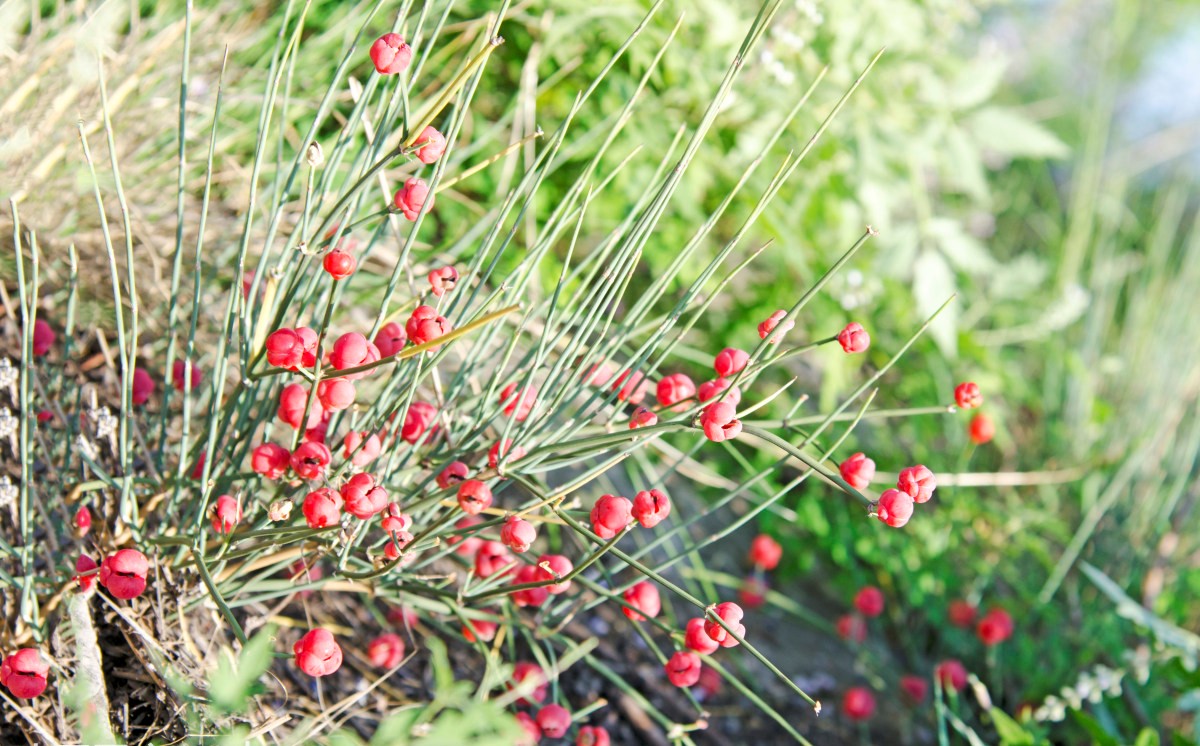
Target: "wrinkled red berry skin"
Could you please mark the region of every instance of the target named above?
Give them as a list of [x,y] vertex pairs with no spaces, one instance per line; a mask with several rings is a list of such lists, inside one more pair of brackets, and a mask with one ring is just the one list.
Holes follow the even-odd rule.
[[[513,602],[519,607],[539,607],[544,604],[550,595],[545,585],[513,591],[512,596]],[[521,585],[540,582],[540,573],[537,567],[532,565],[524,565],[517,572],[513,580],[513,585]]]
[[332,459],[332,455],[327,446],[322,443],[309,441],[301,444],[291,455],[290,463],[293,471],[302,478],[312,480],[318,479],[323,476]]
[[[452,291],[456,285],[459,279],[459,274],[456,268],[452,266],[446,266],[430,271],[427,277],[434,295],[441,298],[445,293]],[[427,131],[432,130],[432,128],[427,128]]]
[[395,193],[393,199],[393,204],[404,216],[408,221],[415,221],[426,203],[431,210],[435,201],[425,180],[413,177],[407,180],[402,188]]
[[868,350],[870,343],[870,337],[862,325],[856,322],[850,322],[838,335],[837,340],[847,354],[859,353]]
[[930,500],[937,485],[936,477],[931,470],[923,465],[916,465],[902,470],[898,476],[897,487],[913,498],[914,502],[920,504]]
[[652,411],[645,407],[639,406],[634,412],[629,421],[629,429],[636,429],[654,426],[658,421],[657,415]]
[[491,505],[493,496],[489,486],[481,481],[472,479],[463,481],[458,487],[458,502],[462,510],[469,515],[477,515]]
[[699,681],[702,667],[700,657],[693,652],[677,651],[668,661],[664,667],[669,681],[675,686],[682,688],[693,686]]
[[407,335],[404,329],[396,322],[389,322],[381,327],[374,338],[374,342],[382,357],[390,357],[401,351],[407,343]]
[[843,710],[847,718],[854,721],[861,721],[869,719],[875,710],[875,698],[868,689],[861,687],[856,687],[847,690],[843,697]]
[[268,441],[256,447],[251,456],[251,466],[253,471],[270,480],[275,480],[285,475],[290,467],[291,454],[285,447]]
[[4,659],[0,666],[0,684],[6,687],[13,696],[19,699],[32,699],[43,693],[46,688],[50,664],[36,648],[23,648]]
[[661,610],[661,599],[657,588],[648,581],[641,581],[624,592],[623,598],[630,607],[622,607],[622,612],[631,620],[637,622],[643,621],[648,617],[652,618],[657,617]]
[[469,473],[469,469],[467,465],[460,461],[454,461],[447,465],[439,474],[436,479],[436,483],[440,489],[449,489],[456,486],[466,479]]
[[[739,605],[731,602],[725,602],[717,605],[714,611],[717,616],[740,637],[745,638],[745,627],[740,623],[743,616],[743,611]],[[738,640],[727,632],[726,627],[711,619],[706,620],[705,631],[711,639],[717,642],[723,647],[733,647],[739,644]]]
[[36,319],[34,323],[32,344],[32,348],[34,355],[40,357],[46,355],[54,345],[57,336],[50,324],[43,319]]
[[611,539],[624,530],[630,521],[632,513],[632,503],[625,497],[605,494],[598,498],[590,514],[592,529],[600,538],[606,540]]
[[518,712],[514,717],[523,730],[524,736],[516,742],[515,746],[536,746],[539,742],[542,736],[542,731],[533,717],[525,712]]
[[656,389],[656,398],[660,406],[667,408],[672,407],[696,396],[696,386],[690,377],[681,373],[677,373],[663,377],[658,383]]
[[871,586],[867,586],[859,590],[854,599],[854,604],[858,611],[864,616],[870,618],[879,616],[883,612],[885,602],[883,594],[877,587]]
[[302,511],[310,528],[317,529],[337,525],[340,519],[340,512],[343,502],[339,494],[334,490],[327,488],[322,488],[308,493],[303,502]]
[[839,470],[842,477],[851,487],[860,490],[866,489],[870,484],[876,470],[875,462],[860,452],[852,455],[840,464]]
[[775,569],[781,561],[783,550],[781,545],[769,535],[759,533],[752,542],[749,553],[750,562],[767,572]]
[[[573,571],[574,567],[570,559],[562,555],[551,555],[547,554],[538,558],[538,574],[536,579],[541,582],[564,578]],[[547,585],[546,590],[552,595],[557,595],[567,592],[570,588],[572,580],[565,580]],[[548,565],[549,570],[541,566]]]
[[332,674],[340,668],[343,658],[343,653],[332,633],[322,628],[318,628],[309,631],[294,644],[293,649],[297,666],[306,674],[315,677],[320,677]]
[[724,378],[719,378],[702,383],[697,390],[697,396],[700,402],[709,402],[717,398],[736,407],[741,402],[741,395],[740,388],[732,385],[732,382]]
[[235,498],[229,495],[222,495],[217,498],[215,505],[212,522],[214,532],[221,534],[230,534],[240,521],[242,516],[241,509]]
[[475,553],[474,563],[476,575],[481,578],[487,578],[501,571],[513,562],[511,554],[507,547],[501,542],[481,540]]
[[133,599],[145,590],[150,567],[148,558],[138,550],[126,548],[106,557],[102,562],[98,579],[100,584],[106,588],[113,597],[121,599]]
[[501,541],[514,552],[522,553],[528,550],[537,537],[536,528],[530,523],[516,516],[510,516],[503,525],[501,529]]
[[641,491],[636,494],[633,501],[632,516],[644,528],[653,528],[670,515],[671,509],[671,501],[665,493],[657,489],[646,491]]
[[714,369],[719,378],[729,378],[743,370],[749,359],[749,355],[745,351],[735,348],[725,348],[714,357]]
[[705,435],[708,439],[714,442],[721,442],[735,438],[740,434],[742,427],[741,421],[735,418],[736,411],[734,405],[725,400],[721,400],[708,405],[701,413],[700,421]]
[[794,322],[790,321],[783,321],[787,315],[786,310],[780,309],[771,314],[768,318],[759,324],[758,328],[758,332],[761,339],[766,339],[775,330],[777,326],[783,326],[778,336],[771,340],[769,344],[778,344],[786,333],[794,327]]
[[947,659],[936,666],[934,675],[941,683],[944,689],[948,690],[961,691],[967,684],[967,672],[962,663],[955,659]]
[[393,33],[387,33],[377,39],[372,45],[369,51],[369,55],[378,73],[382,75],[389,75],[401,73],[410,65],[413,53],[411,48],[400,35]]
[[983,397],[977,384],[970,382],[963,382],[956,387],[954,393],[955,401],[958,407],[962,409],[969,409],[976,408],[982,405],[983,401]]
[[423,305],[416,308],[407,322],[405,331],[410,341],[415,345],[421,345],[435,340],[452,331],[452,326],[446,318],[439,315],[433,307]]
[[550,704],[541,708],[537,714],[536,720],[544,735],[553,738],[561,738],[570,727],[571,715],[564,707],[556,704]]
[[704,618],[697,617],[688,620],[685,630],[685,646],[696,653],[709,654],[714,652],[720,648],[720,643],[712,639],[705,630],[707,622]]
[[907,524],[913,513],[914,507],[914,501],[908,494],[895,489],[890,489],[882,493],[875,508],[878,518],[887,525],[894,528],[900,528]]
[[377,484],[373,476],[367,473],[360,473],[352,476],[339,492],[346,511],[358,518],[366,520],[381,512],[387,506],[388,496],[387,492]]

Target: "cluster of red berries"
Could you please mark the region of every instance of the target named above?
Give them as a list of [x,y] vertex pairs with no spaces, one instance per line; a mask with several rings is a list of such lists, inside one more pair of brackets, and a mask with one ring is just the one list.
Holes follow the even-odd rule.
[[953,625],[964,628],[974,627],[978,639],[986,646],[990,647],[1008,640],[1014,632],[1014,623],[1010,614],[1002,608],[991,608],[977,621],[977,608],[965,600],[955,600],[948,606],[948,618]]
[[[983,412],[975,413],[969,423],[967,431],[969,439],[976,445],[983,445],[991,441],[995,435],[995,425],[990,416]],[[954,389],[954,396],[956,404],[960,409],[974,409],[982,405],[983,397],[978,385],[972,382],[962,382]]]
[[[936,475],[924,465],[915,465],[904,469],[899,473],[896,487],[884,491],[875,503],[874,514],[889,527],[901,528],[910,520],[916,504],[929,502],[937,485]],[[858,490],[866,489],[874,477],[876,469],[875,462],[860,451],[844,460],[838,467],[842,478],[852,487]]]
[[[515,701],[517,705],[531,708],[538,707],[536,714],[518,712],[516,717],[524,732],[524,737],[518,744],[537,744],[542,737],[562,738],[570,728],[573,719],[569,709],[556,703],[544,704],[548,695],[548,679],[543,668],[534,662],[520,661],[515,664],[508,688],[512,690],[520,689],[529,693]],[[600,726],[581,726],[576,738],[576,746],[609,746],[611,742],[607,730]]]

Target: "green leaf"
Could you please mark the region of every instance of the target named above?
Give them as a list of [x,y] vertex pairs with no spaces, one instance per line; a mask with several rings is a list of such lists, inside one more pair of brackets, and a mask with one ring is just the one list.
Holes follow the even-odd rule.
[[231,650],[223,650],[216,670],[211,673],[208,680],[208,695],[214,706],[228,713],[245,712],[251,696],[258,688],[260,679],[272,662],[274,655],[273,649],[275,628],[269,625],[250,639],[235,659]]
[[1069,155],[1070,149],[1050,131],[1009,108],[985,107],[968,117],[964,122],[980,146],[1012,157],[1045,158],[1063,158]]
[[1097,746],[1121,746],[1120,741],[1104,729],[1096,719],[1084,712],[1079,710],[1072,710],[1071,713],[1076,722],[1091,736],[1093,743]]
[[1160,746],[1160,740],[1157,731],[1149,727],[1145,727],[1138,735],[1133,746]]
[[989,711],[993,724],[999,736],[1002,746],[1033,746],[1036,742],[1035,737],[1024,729],[1013,719],[1001,710],[993,707]]
[[992,97],[1001,82],[1009,64],[1007,57],[999,52],[980,55],[961,68],[959,73],[950,84],[949,101],[952,108],[959,111],[973,108],[982,104]]

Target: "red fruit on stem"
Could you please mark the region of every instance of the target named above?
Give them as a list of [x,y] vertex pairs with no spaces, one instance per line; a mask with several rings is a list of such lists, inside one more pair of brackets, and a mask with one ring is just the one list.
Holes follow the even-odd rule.
[[623,598],[630,607],[622,607],[623,613],[631,620],[637,622],[644,621],[647,617],[654,618],[661,612],[661,601],[658,589],[648,581],[641,581],[625,591]]
[[131,599],[137,597],[145,590],[150,567],[148,558],[140,551],[127,548],[105,557],[101,565],[98,580],[116,599]]
[[863,687],[855,687],[846,691],[842,701],[843,711],[848,719],[856,721],[864,721],[871,717],[875,709],[875,699],[871,692]]
[[950,603],[948,609],[948,616],[949,620],[954,626],[966,628],[972,626],[975,622],[977,611],[975,606],[963,600],[955,600]]
[[322,628],[316,628],[308,632],[295,643],[293,648],[296,664],[305,674],[315,677],[320,677],[332,674],[340,668],[343,658],[342,650],[331,632]]
[[671,503],[668,497],[663,491],[656,489],[639,491],[633,500],[631,515],[643,528],[653,528],[670,515],[671,509]]
[[156,383],[150,373],[146,370],[142,368],[135,368],[132,380],[131,401],[135,406],[139,406],[145,403],[153,393],[156,387]]
[[947,659],[936,666],[934,675],[941,683],[944,689],[948,690],[961,691],[967,684],[967,672],[962,663],[955,659]]
[[740,388],[732,385],[732,382],[724,378],[718,378],[703,383],[699,386],[697,395],[700,402],[709,402],[719,397],[720,401],[727,402],[735,407],[741,402],[741,395]]
[[685,630],[685,646],[691,650],[703,654],[711,654],[720,648],[720,644],[709,636],[705,629],[707,623],[704,618],[692,618],[687,623]]
[[878,518],[887,525],[896,528],[903,527],[911,518],[914,508],[914,501],[908,494],[895,489],[887,489],[880,497],[876,504],[875,511]]
[[1012,636],[1014,629],[1013,619],[1004,609],[991,609],[979,622],[976,629],[977,636],[985,646],[992,646],[1002,643]]
[[329,449],[323,443],[310,441],[301,444],[291,455],[290,463],[293,471],[302,478],[313,480],[322,478],[332,459],[332,455]]
[[447,148],[447,142],[443,134],[431,126],[427,126],[421,133],[416,142],[419,143],[414,152],[419,161],[427,165],[435,163],[445,152]]
[[882,591],[876,587],[872,586],[866,586],[859,590],[854,599],[854,606],[864,617],[871,618],[879,616],[883,612],[885,601]]
[[775,569],[781,560],[783,550],[781,545],[769,535],[759,534],[752,540],[749,552],[750,562],[766,571],[771,571]]
[[902,470],[898,476],[897,487],[912,498],[915,503],[924,503],[930,500],[937,485],[936,477],[931,470],[923,465],[916,465]]
[[875,462],[860,452],[852,455],[840,464],[839,470],[843,479],[854,488],[860,490],[866,489],[870,484],[876,470]]
[[863,352],[868,349],[870,342],[870,337],[862,325],[856,322],[852,322],[845,327],[837,336],[837,340],[847,354]]
[[512,563],[512,557],[508,549],[503,543],[492,541],[481,541],[475,554],[474,563],[476,575],[481,578],[487,578],[499,572]]
[[537,713],[536,720],[544,735],[553,738],[561,738],[569,728],[571,723],[571,716],[568,710],[558,704],[551,704],[543,707]]
[[46,689],[50,663],[36,648],[23,648],[4,659],[0,666],[0,684],[6,687],[13,696],[19,699],[31,699],[40,695]]
[[186,362],[181,359],[176,359],[173,364],[173,384],[176,390],[182,392],[186,390],[193,390],[200,386],[203,377],[201,372],[195,363]]
[[353,256],[346,252],[336,248],[326,254],[322,262],[324,270],[335,280],[342,280],[352,275],[357,267],[357,261]]
[[97,579],[96,571],[98,567],[97,563],[93,559],[86,555],[80,555],[75,564],[75,569],[77,574],[74,578],[82,592],[86,592],[90,590]]
[[374,343],[380,352],[381,358],[390,357],[401,351],[407,342],[407,336],[404,329],[397,322],[388,322],[381,327],[374,338]]
[[745,351],[735,348],[725,348],[714,357],[714,369],[719,378],[730,378],[744,369],[749,359],[749,355]]
[[536,528],[530,523],[514,515],[509,517],[501,528],[501,541],[514,552],[523,553],[528,550],[537,537]]
[[[547,554],[538,558],[538,571],[537,580],[541,581],[558,580],[570,574],[574,568],[570,559],[562,555]],[[571,581],[567,580],[554,583],[546,586],[547,591],[552,595],[557,595],[567,592],[571,585]]]
[[318,529],[337,525],[340,520],[340,513],[343,502],[339,494],[330,488],[321,488],[307,494],[302,505],[302,510],[309,528]]
[[[406,324],[405,330],[410,341],[415,345],[425,344],[441,337],[452,331],[452,325],[445,317],[438,315],[436,309],[423,305],[416,308]],[[436,347],[429,351],[435,351]]]
[[907,701],[914,705],[922,703],[926,696],[928,691],[928,682],[924,678],[913,675],[906,675],[901,677],[899,684],[902,691]]
[[677,373],[666,376],[658,382],[656,389],[656,397],[659,405],[665,408],[669,408],[696,396],[696,386],[690,377],[681,373]]
[[714,612],[725,624],[725,626],[710,618],[706,621],[705,632],[723,647],[733,647],[739,644],[738,640],[726,630],[726,625],[739,637],[745,638],[745,627],[740,623],[743,616],[743,611],[739,605],[731,602],[724,602],[716,606]]
[[428,272],[427,278],[430,284],[432,293],[438,297],[442,297],[445,293],[453,290],[459,278],[459,272],[452,266],[445,266]]
[[440,489],[449,489],[458,485],[468,476],[469,470],[466,464],[460,461],[454,461],[449,464],[440,472],[436,478],[436,483]]
[[511,382],[502,389],[499,396],[500,402],[503,406],[504,414],[509,417],[513,417],[519,422],[525,421],[533,409],[537,395],[537,389],[532,386],[525,387],[518,390],[516,382]]
[[395,193],[393,199],[393,204],[404,216],[408,221],[415,221],[425,205],[432,209],[435,200],[429,189],[428,185],[424,180],[414,177],[408,179],[402,188]]
[[986,413],[978,413],[971,420],[968,427],[968,435],[970,440],[977,445],[982,445],[988,443],[994,438],[995,432],[995,425],[992,419]]
[[367,657],[371,664],[377,668],[390,669],[398,666],[404,657],[406,646],[402,637],[394,633],[384,633],[373,639],[367,648]]
[[220,534],[230,534],[242,518],[241,508],[236,499],[229,495],[221,495],[216,500],[213,511],[212,524],[214,532]]
[[541,703],[545,701],[548,691],[548,680],[542,667],[535,663],[527,661],[521,661],[514,664],[513,680],[509,687],[509,690],[524,686],[531,687],[529,695],[516,700],[516,704],[530,706],[536,703]]
[[575,746],[610,746],[611,742],[610,737],[606,729],[600,726],[583,726],[578,733]]
[[740,434],[742,427],[741,421],[735,418],[736,413],[735,406],[723,400],[708,405],[701,413],[700,421],[705,435],[708,439],[714,442],[721,442],[735,438]]
[[590,514],[592,529],[601,539],[608,540],[618,535],[629,524],[632,513],[632,503],[625,497],[605,494],[598,498]]
[[694,652],[677,651],[664,666],[668,680],[675,686],[682,688],[694,685],[699,680],[702,667],[701,659]]
[[369,55],[378,73],[382,75],[397,74],[404,71],[410,65],[413,53],[411,48],[400,35],[393,33],[387,33],[377,39],[372,45],[369,51]]
[[285,447],[268,441],[258,446],[253,450],[251,458],[251,466],[253,471],[270,480],[276,480],[283,476],[289,470],[291,454]]
[[90,510],[87,506],[81,506],[75,513],[73,520],[77,537],[82,538],[88,534],[92,525],[92,518]]
[[782,327],[780,334],[770,341],[770,344],[778,344],[784,335],[794,327],[794,321],[783,321],[787,315],[786,310],[780,309],[771,314],[769,317],[758,325],[758,331],[760,338],[765,339],[778,327]]
[[463,481],[459,486],[457,496],[458,502],[462,510],[469,515],[477,515],[490,506],[493,498],[491,489],[482,481],[472,479]]
[[57,336],[50,324],[43,319],[35,319],[33,328],[32,339],[32,349],[34,355],[40,357],[46,355],[54,345]]
[[978,385],[973,382],[962,382],[954,389],[954,396],[957,406],[962,409],[970,409],[979,407],[983,402],[983,398]]

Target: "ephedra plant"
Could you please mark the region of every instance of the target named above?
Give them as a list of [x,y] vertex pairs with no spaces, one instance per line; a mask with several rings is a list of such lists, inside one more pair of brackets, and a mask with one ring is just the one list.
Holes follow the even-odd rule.
[[[20,473],[4,483],[4,502],[16,518],[3,529],[4,697],[20,716],[4,732],[34,740],[175,740],[223,733],[234,741],[406,743],[439,734],[444,742],[528,743],[562,737],[595,744],[639,739],[602,697],[567,686],[586,669],[626,696],[672,741],[689,744],[710,717],[691,687],[714,673],[800,743],[808,725],[765,698],[747,665],[779,679],[812,719],[822,708],[755,644],[755,614],[697,575],[731,535],[811,479],[825,481],[862,506],[862,519],[901,528],[933,491],[933,472],[916,466],[898,486],[873,495],[861,453],[839,469],[841,444],[860,419],[947,411],[874,409],[875,385],[908,347],[902,347],[829,413],[800,417],[801,398],[770,374],[802,355],[855,355],[870,346],[868,325],[805,317],[806,304],[874,233],[868,227],[820,279],[713,354],[713,371],[696,381],[678,354],[691,329],[751,261],[771,261],[772,252],[811,250],[788,236],[771,245],[747,246],[763,209],[780,198],[829,122],[854,93],[846,90],[817,132],[776,163],[769,154],[822,78],[796,99],[738,183],[658,276],[642,276],[639,260],[779,4],[765,4],[700,119],[684,124],[619,224],[596,226],[587,208],[642,151],[612,162],[626,124],[636,115],[639,95],[671,41],[658,50],[624,109],[605,119],[606,130],[575,133],[570,117],[534,137],[493,148],[494,134],[467,123],[490,56],[501,53],[507,6],[473,23],[449,23],[449,5],[392,8],[388,34],[382,2],[365,13],[338,66],[333,89],[301,115],[281,111],[287,82],[304,53],[304,7],[286,6],[262,103],[244,210],[231,242],[210,238],[214,173],[223,129],[240,125],[222,115],[227,90],[218,88],[204,153],[189,145],[187,107],[180,108],[176,243],[166,307],[147,307],[139,298],[140,243],[124,189],[103,75],[98,139],[80,125],[79,156],[90,172],[116,315],[106,323],[78,318],[78,249],[48,251],[11,202],[17,260],[5,323],[20,347],[2,361],[4,391],[20,414],[4,418]],[[683,711],[629,682],[602,636],[662,671],[657,687],[679,686]],[[502,194],[472,193],[472,181],[535,143],[537,155]],[[706,501],[687,481],[697,461],[719,464],[738,485]],[[594,148],[566,193],[547,206],[539,190],[582,147]],[[750,215],[728,215],[725,209],[763,167],[772,170]],[[771,469],[736,474],[738,449],[765,449],[778,458]],[[83,332],[105,334],[104,366],[81,365]],[[639,26],[590,88],[577,92],[572,117],[637,38]],[[115,668],[114,656],[145,670],[135,687]],[[769,543],[757,542],[755,558],[762,568],[779,562]],[[286,115],[306,127],[299,140],[276,122]],[[205,164],[198,195],[187,190],[196,162]],[[185,101],[192,37],[182,46]],[[701,262],[699,247],[720,241],[714,260]],[[44,288],[48,265],[68,282]]]

